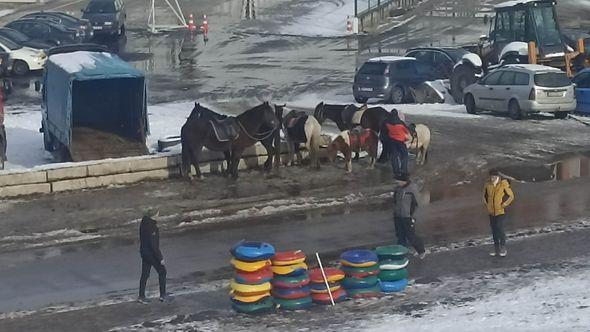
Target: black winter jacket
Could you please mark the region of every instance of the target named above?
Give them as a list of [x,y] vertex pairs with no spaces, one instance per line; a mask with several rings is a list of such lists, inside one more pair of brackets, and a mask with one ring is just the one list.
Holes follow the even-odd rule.
[[140,236],[140,253],[142,258],[155,263],[159,263],[163,258],[162,254],[159,247],[159,230],[156,224],[155,220],[144,216],[141,221],[139,230]]

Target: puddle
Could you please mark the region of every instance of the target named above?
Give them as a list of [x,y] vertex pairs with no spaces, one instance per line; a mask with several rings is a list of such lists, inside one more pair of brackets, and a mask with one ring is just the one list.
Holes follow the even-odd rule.
[[581,154],[583,155],[574,155],[561,159],[556,162],[544,165],[522,166],[511,166],[498,168],[499,171],[505,175],[517,181],[524,182],[533,182],[560,181],[586,177],[590,177],[590,156]]

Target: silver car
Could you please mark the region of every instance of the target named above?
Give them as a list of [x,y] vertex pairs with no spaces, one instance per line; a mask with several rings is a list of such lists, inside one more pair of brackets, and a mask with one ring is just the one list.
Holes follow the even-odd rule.
[[508,112],[512,119],[523,119],[530,113],[541,112],[549,112],[554,114],[556,118],[564,118],[576,109],[574,86],[564,71],[554,68],[545,66],[529,64],[515,64],[504,66],[491,72],[476,83],[469,86],[464,90],[464,103],[468,113],[474,114],[479,110],[484,110],[502,112]]

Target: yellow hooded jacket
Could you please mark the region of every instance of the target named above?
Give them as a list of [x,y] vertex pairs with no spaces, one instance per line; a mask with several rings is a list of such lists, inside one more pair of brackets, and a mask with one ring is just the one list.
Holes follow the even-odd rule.
[[505,208],[509,206],[513,202],[514,198],[514,194],[512,190],[508,181],[503,178],[496,186],[489,180],[485,183],[484,190],[483,201],[487,208],[489,215],[493,216],[497,216],[505,214]]

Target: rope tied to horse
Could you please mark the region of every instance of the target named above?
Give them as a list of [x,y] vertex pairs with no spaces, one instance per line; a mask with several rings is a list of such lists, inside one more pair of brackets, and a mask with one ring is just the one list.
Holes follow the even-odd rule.
[[277,129],[277,127],[271,129],[265,132],[261,133],[256,133],[252,135],[266,135],[262,138],[258,138],[254,137],[251,135],[249,133],[244,127],[238,119],[236,117],[236,122],[237,122],[241,129],[246,135],[246,136],[255,141],[263,141],[271,137],[271,136]]

